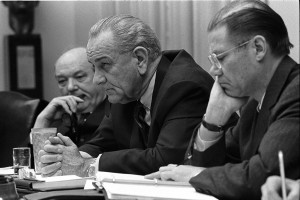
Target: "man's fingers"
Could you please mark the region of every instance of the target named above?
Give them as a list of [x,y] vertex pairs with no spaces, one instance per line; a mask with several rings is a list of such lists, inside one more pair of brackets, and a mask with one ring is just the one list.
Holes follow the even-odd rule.
[[58,137],[49,137],[49,140],[48,140],[50,143],[56,145],[54,144],[59,144],[64,145],[63,141]]
[[261,188],[262,197],[261,200],[267,200],[268,198],[267,197],[267,193],[266,184],[264,184]]
[[62,176],[63,175],[62,170],[58,170],[53,176]]
[[44,151],[48,153],[54,153],[58,154],[57,153],[59,154],[63,152],[62,149],[63,148],[59,145],[55,145],[47,144],[44,146]]
[[44,144],[47,145],[45,144],[50,144],[52,143],[48,140],[46,140]]
[[42,156],[47,154],[44,150],[40,150],[38,153],[38,157],[40,158]]
[[76,96],[73,96],[77,103],[78,102],[82,102],[80,103],[84,102],[84,100]]
[[174,181],[173,177],[174,173],[171,171],[164,171],[163,173],[162,171],[160,175],[161,179],[161,180],[165,181],[169,181],[170,180]]
[[62,176],[63,174],[61,169],[60,169],[55,172],[53,172],[49,174],[42,174],[43,177],[51,177],[58,176]]
[[166,171],[170,171],[177,167],[177,165],[173,164],[169,164],[169,165],[161,167],[159,169],[160,172]]
[[58,163],[54,163],[47,165],[40,163],[41,171],[41,172],[43,175],[44,176],[52,176],[60,169],[62,165],[61,162],[56,162]]
[[60,133],[57,134],[57,135],[66,146],[71,146],[75,145],[73,142],[69,137],[65,136],[64,136]]
[[72,96],[74,97],[70,99],[73,101],[74,105],[78,105],[76,104],[80,103],[84,102],[84,100],[78,97],[74,96]]
[[55,154],[51,155],[47,154],[48,155],[44,155],[40,157],[40,162],[45,164],[50,163],[57,162],[61,162],[63,160],[63,156],[59,154]]
[[159,171],[146,175],[145,176],[146,179],[162,179],[162,173],[169,172],[170,172],[179,165],[174,164],[170,164],[166,166],[164,166],[159,168]]
[[[67,96],[63,97],[65,101],[65,103],[64,107],[68,106],[70,110],[74,113],[76,113],[78,103],[80,103],[84,101],[85,100],[83,100],[80,98],[75,96],[69,95],[71,96]],[[70,113],[69,113],[70,115],[72,114]]]
[[144,178],[149,179],[160,179],[160,171],[155,172],[150,174],[145,175]]

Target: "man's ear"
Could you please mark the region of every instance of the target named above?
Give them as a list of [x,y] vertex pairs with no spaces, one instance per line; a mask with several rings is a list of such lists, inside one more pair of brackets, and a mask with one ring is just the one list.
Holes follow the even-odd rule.
[[133,50],[133,53],[136,58],[137,58],[138,62],[138,70],[141,75],[143,75],[147,72],[148,62],[148,52],[146,48],[139,46],[137,47]]
[[261,36],[262,35],[258,35],[253,38],[253,45],[255,53],[256,60],[259,62],[264,58],[268,50],[268,45],[266,40],[265,37]]

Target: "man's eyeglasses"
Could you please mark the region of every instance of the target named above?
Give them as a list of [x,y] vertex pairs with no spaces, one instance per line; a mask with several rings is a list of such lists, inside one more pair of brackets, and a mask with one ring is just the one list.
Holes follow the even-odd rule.
[[218,57],[219,57],[225,54],[241,47],[249,43],[252,39],[249,40],[239,45],[232,48],[221,53],[217,55],[214,53],[210,54],[208,57],[208,58],[212,65],[220,69],[222,68],[221,64],[218,59]]

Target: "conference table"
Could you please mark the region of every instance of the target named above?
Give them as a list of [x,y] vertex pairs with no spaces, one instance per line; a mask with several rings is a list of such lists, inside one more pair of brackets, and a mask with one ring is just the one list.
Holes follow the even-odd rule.
[[[63,200],[67,199],[74,200],[103,200],[107,199],[105,192],[98,188],[92,187],[87,188],[89,189],[84,189],[86,181],[91,181],[94,179],[90,178],[71,179],[54,182],[43,182],[34,180],[26,179],[19,179],[17,175],[16,175],[11,167],[7,167],[3,168],[0,168],[0,175],[3,175],[7,177],[12,177],[16,186],[16,191],[19,197],[19,200],[36,200],[40,199]],[[1,198],[1,192],[0,195]]]
[[[22,179],[13,174],[12,176],[16,176],[14,180],[20,200],[38,200],[42,199],[53,200],[62,200],[66,199],[75,200],[90,200],[125,199],[170,199],[193,200],[218,200],[214,197],[203,193],[198,193],[189,183],[183,182],[177,182],[158,180],[151,180],[147,179],[143,176],[134,174],[127,174],[99,171],[96,174],[97,179],[89,177],[82,178],[74,175],[70,175],[49,177],[46,178],[38,176],[34,179],[30,179],[26,178]],[[1,173],[1,167],[0,169],[0,175]]]

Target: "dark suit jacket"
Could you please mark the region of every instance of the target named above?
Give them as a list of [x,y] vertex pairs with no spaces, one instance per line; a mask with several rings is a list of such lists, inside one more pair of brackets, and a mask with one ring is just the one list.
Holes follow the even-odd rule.
[[197,65],[191,56],[183,50],[179,51],[165,51],[159,64],[157,70],[155,84],[152,98],[151,113],[151,122],[148,139],[148,143],[144,146],[136,124],[133,117],[136,101],[126,104],[111,104],[111,114],[104,118],[98,130],[100,134],[95,140],[88,143],[80,149],[95,157],[102,153],[98,170],[124,173],[143,174],[147,174],[158,170],[160,166],[164,166],[170,163],[180,164],[183,160],[186,149],[192,134],[193,130],[200,121],[206,110],[211,88],[213,84],[213,79],[207,72]]
[[[74,143],[79,147],[86,143],[88,141],[95,137],[97,135],[96,131],[100,124],[105,114],[105,109],[106,101],[108,100],[105,100],[97,106],[95,110],[91,114],[87,116],[85,121],[80,122],[76,122],[76,126],[75,128],[75,123],[71,123],[72,119],[68,114],[69,119],[70,118],[68,123],[62,122],[64,121],[55,122],[50,126],[53,127],[57,127],[58,132],[71,138]],[[72,130],[73,128],[76,130],[76,134],[78,134],[78,141],[75,140],[75,136]]]
[[[224,138],[204,152],[197,154],[202,158],[199,160],[209,160],[208,166],[215,165],[216,167],[208,168],[190,180],[190,183],[195,187],[197,191],[211,194],[221,199],[261,199],[261,193],[260,188],[265,181],[267,177],[274,174],[279,175],[278,151],[283,150],[286,175],[287,178],[300,179],[299,130],[299,64],[296,64],[290,57],[286,56],[279,65],[267,88],[261,110],[257,112],[256,108],[259,103],[251,98],[241,113],[241,117],[237,125],[226,133],[226,148]],[[217,157],[219,159],[210,159]]]

